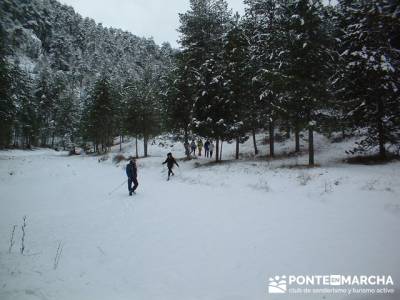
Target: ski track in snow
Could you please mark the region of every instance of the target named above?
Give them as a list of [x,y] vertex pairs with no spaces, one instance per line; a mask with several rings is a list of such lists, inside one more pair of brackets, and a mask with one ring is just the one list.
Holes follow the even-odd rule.
[[[307,155],[269,161],[262,158],[231,161],[216,165],[203,158],[189,162],[178,161],[182,168],[175,168],[175,176],[167,183],[165,167],[161,165],[167,152],[173,151],[178,158],[183,148],[180,144],[163,149],[155,144],[149,148],[153,157],[139,160],[139,187],[137,196],[128,197],[125,185],[111,195],[108,194],[125,180],[124,163],[117,166],[109,161],[99,163],[97,158],[84,156],[71,157],[48,150],[0,152],[0,300],[39,299],[76,300],[105,299],[172,300],[243,300],[274,299],[267,295],[267,279],[271,276],[285,274],[383,274],[392,275],[399,290],[400,270],[399,242],[400,230],[400,163],[377,166],[359,166],[340,163],[348,143],[328,145],[323,137],[317,137],[316,142],[318,168],[288,168],[287,166],[306,163]],[[27,221],[24,256],[20,254],[22,217],[26,215]],[[59,242],[64,246],[58,267],[54,270],[54,260]],[[234,152],[234,145],[224,144],[224,157],[229,160]],[[10,236],[13,225],[17,225],[14,245],[9,255]],[[366,297],[346,297],[338,295],[327,295],[324,299],[370,299]],[[294,146],[290,142],[277,145],[280,152],[289,152]],[[123,150],[127,154],[134,149],[133,143],[126,143]],[[243,153],[251,153],[251,141],[242,147]],[[397,294],[383,299],[400,299]],[[321,299],[321,295],[314,298],[308,296],[303,299]],[[265,152],[266,146],[259,146]]]

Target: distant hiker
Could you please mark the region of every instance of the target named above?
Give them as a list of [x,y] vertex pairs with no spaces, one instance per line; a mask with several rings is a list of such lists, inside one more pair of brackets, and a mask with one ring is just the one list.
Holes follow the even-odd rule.
[[195,142],[196,141],[192,140],[191,145],[191,150],[190,154],[194,153],[192,154],[196,155],[196,147],[197,147]]
[[172,169],[174,165],[175,164],[178,168],[179,166],[175,159],[172,155],[172,153],[168,153],[167,155],[167,159],[163,162],[163,166],[165,164],[167,164],[168,170],[168,179],[166,180],[169,180],[171,175],[174,176]]
[[201,139],[199,139],[197,145],[198,151],[198,155],[201,156],[202,156],[203,142]]
[[188,158],[190,154],[190,145],[188,141],[186,140],[184,144],[185,154]]
[[209,140],[207,140],[204,145],[205,151],[205,157],[208,158],[210,154],[210,144]]
[[211,159],[213,157],[214,147],[215,147],[213,143],[214,142],[210,142],[209,150],[210,156]]
[[[131,197],[133,193],[134,193],[138,186],[137,173],[137,168],[136,161],[135,159],[131,159],[129,163],[126,167],[126,172],[128,179],[128,186],[129,194]],[[134,186],[132,188],[132,184],[133,182]]]

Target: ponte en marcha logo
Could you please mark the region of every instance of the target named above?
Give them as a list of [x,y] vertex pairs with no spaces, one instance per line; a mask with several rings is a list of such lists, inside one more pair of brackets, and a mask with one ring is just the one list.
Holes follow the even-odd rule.
[[269,278],[268,283],[268,294],[345,294],[349,295],[354,294],[395,294],[394,281],[391,275],[386,275],[287,275],[281,275],[279,276],[274,276]]

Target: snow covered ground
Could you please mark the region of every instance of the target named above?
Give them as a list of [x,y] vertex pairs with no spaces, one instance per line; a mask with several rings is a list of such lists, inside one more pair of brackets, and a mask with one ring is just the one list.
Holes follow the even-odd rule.
[[[310,169],[299,166],[307,162],[307,156],[274,159],[250,158],[251,142],[243,146],[244,158],[238,162],[231,160],[235,145],[224,145],[224,163],[216,165],[203,158],[189,162],[179,161],[181,167],[170,182],[166,181],[166,169],[161,164],[166,153],[172,150],[178,158],[182,156],[182,144],[164,148],[154,145],[150,147],[151,158],[139,160],[139,188],[137,196],[129,197],[125,186],[110,195],[125,179],[124,163],[118,165],[112,164],[112,154],[107,161],[99,162],[97,157],[82,156],[72,157],[48,150],[0,152],[0,300],[34,299],[79,300],[103,299],[158,300],[226,300],[300,299],[400,299],[400,162],[371,166],[345,164],[341,162],[350,143],[330,144],[320,136],[317,140],[317,162],[322,166]],[[271,295],[267,293],[268,277],[283,274],[308,274],[391,275],[395,282],[396,294],[381,296],[358,295],[353,297],[338,295],[297,296]],[[22,219],[26,215],[25,255],[20,255]],[[278,145],[280,153],[292,151],[292,142]],[[15,232],[15,243],[8,254],[13,225],[18,225]],[[133,142],[124,145],[124,154],[133,154]],[[56,255],[59,244],[63,247],[57,266]],[[259,149],[265,154],[267,145]]]

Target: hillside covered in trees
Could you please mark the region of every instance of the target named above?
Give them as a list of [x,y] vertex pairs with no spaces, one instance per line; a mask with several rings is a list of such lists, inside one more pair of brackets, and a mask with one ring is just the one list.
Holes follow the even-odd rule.
[[[107,116],[112,116],[112,120],[102,122],[112,135],[121,130],[117,110],[122,104],[121,92],[125,83],[141,81],[149,74],[154,77],[170,64],[173,51],[168,43],[158,47],[152,39],[140,38],[128,32],[112,28],[106,28],[91,19],[82,17],[70,7],[53,0],[5,0],[0,2],[1,30],[1,104],[2,120],[0,138],[0,145],[4,147],[11,145],[23,147],[38,146],[54,146],[58,143],[67,144],[82,142],[87,139],[92,141],[98,137],[89,129],[95,125],[104,110],[113,109]],[[111,89],[109,103],[106,98],[95,110],[93,100],[96,91],[101,92],[100,83]],[[83,123],[89,128],[82,128]]]

